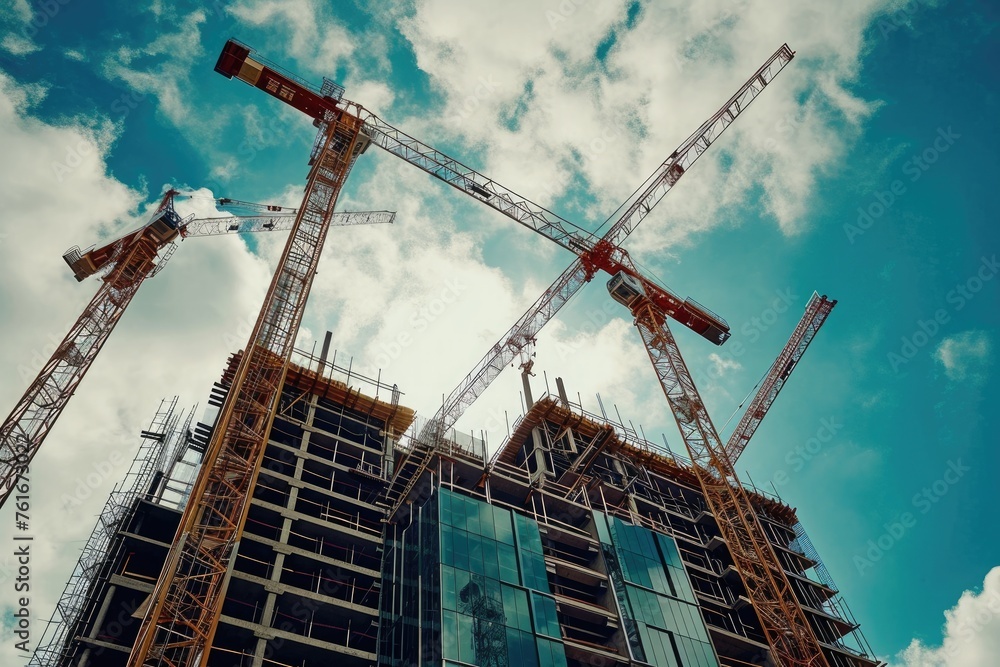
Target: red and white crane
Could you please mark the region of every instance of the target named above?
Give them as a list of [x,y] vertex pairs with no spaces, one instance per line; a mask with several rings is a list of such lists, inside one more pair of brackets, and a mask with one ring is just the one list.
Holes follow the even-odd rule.
[[[78,246],[72,248],[63,256],[78,281],[102,273],[102,285],[24,393],[0,427],[0,508],[4,505],[14,490],[18,480],[37,452],[143,282],[160,271],[175,250],[178,237],[203,236],[262,231],[278,231],[290,229],[295,217],[289,213],[242,217],[238,216],[197,219],[192,215],[182,219],[173,206],[176,190],[168,190],[148,223],[108,243],[82,252]],[[349,225],[391,222],[393,214],[387,212],[341,213],[332,224]]]

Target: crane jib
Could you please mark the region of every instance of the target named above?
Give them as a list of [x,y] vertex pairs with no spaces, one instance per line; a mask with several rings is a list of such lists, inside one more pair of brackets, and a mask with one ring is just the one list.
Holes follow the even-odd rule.
[[317,120],[325,120],[328,114],[338,112],[338,106],[335,100],[323,96],[302,83],[268,66],[256,59],[250,57],[251,49],[234,40],[230,39],[226,44],[215,66],[215,71],[230,79],[235,77],[254,87],[258,88],[277,98]]

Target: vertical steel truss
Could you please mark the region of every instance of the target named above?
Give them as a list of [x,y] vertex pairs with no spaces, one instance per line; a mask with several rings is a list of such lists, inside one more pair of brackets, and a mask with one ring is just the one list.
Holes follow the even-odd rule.
[[166,460],[184,444],[186,428],[176,429],[180,416],[176,411],[178,396],[171,400],[163,400],[143,437],[137,453],[124,479],[110,495],[68,581],[44,630],[38,646],[28,663],[29,667],[55,667],[64,659],[69,657],[71,648],[67,643],[80,624],[86,620],[82,617],[86,604],[97,604],[96,596],[87,592],[94,586],[100,571],[108,559],[114,557],[109,552],[110,545],[123,519],[127,517],[136,497],[147,490],[156,472],[166,472]]
[[780,562],[769,541],[746,491],[740,483],[666,322],[666,317],[647,301],[634,307],[635,321],[687,448],[706,500],[716,519],[769,643],[775,663],[784,667],[829,667],[813,630],[790,585]]
[[786,382],[790,374],[821,327],[837,302],[814,293],[807,306],[805,312],[782,351],[773,364],[760,388],[743,415],[726,444],[725,449],[730,461],[735,464],[747,445]]
[[296,223],[291,233],[228,396],[224,404],[201,471],[179,527],[173,548],[154,590],[128,663],[130,667],[159,665],[175,667],[205,664],[221,611],[227,568],[235,546],[240,538],[289,359],[331,219],[334,204],[361,145],[359,119],[346,113],[328,119],[323,146],[313,163]]
[[[646,181],[642,190],[620,217],[596,243],[588,239],[572,238],[563,226],[549,220],[554,214],[543,210],[545,216],[537,220],[526,207],[512,204],[506,190],[478,173],[455,170],[455,162],[441,164],[432,150],[409,137],[386,136],[390,129],[384,129],[380,145],[460,189],[469,189],[480,195],[484,202],[570,249],[579,256],[555,281],[460,383],[420,434],[421,441],[436,443],[443,432],[452,427],[465,411],[517,355],[533,344],[539,331],[596,273],[595,261],[613,252],[675,185],[680,178],[793,58],[794,54],[785,43],[752,75],[734,95],[671,154]],[[380,126],[374,116],[366,120],[366,125]],[[485,185],[489,191],[478,192],[479,185]]]
[[[104,277],[105,281],[0,427],[0,507],[4,504],[13,491],[19,477],[25,471],[49,432],[90,367],[144,280],[155,273],[176,245],[172,244],[158,264],[154,263],[158,249],[157,243],[146,235],[141,235],[130,244],[119,247],[111,263],[115,267]],[[165,199],[159,210],[172,205],[172,199]]]

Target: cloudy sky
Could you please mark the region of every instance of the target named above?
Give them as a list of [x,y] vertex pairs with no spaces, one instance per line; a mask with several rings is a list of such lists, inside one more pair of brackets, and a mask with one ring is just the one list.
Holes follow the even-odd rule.
[[[211,71],[224,40],[233,35],[313,82],[326,75],[347,87],[347,97],[587,229],[597,229],[661,161],[785,41],[798,56],[627,241],[631,254],[672,289],[708,305],[731,322],[734,337],[721,349],[684,330],[677,337],[720,429],[780,351],[814,289],[839,300],[834,312],[745,454],[739,470],[794,505],[875,650],[895,667],[994,665],[1000,645],[1000,543],[995,488],[997,375],[1000,235],[996,230],[998,75],[997,8],[988,2],[707,0],[699,3],[610,0],[474,1],[249,0],[104,2],[3,0],[0,14],[0,405],[11,407],[98,286],[74,281],[60,256],[68,247],[104,241],[143,220],[168,184],[198,195],[177,203],[183,213],[212,214],[211,196],[296,204],[314,131],[307,119],[262,93]],[[307,348],[330,329],[340,360],[399,385],[405,403],[427,416],[572,258],[568,253],[394,157],[373,148],[359,160],[341,197],[340,210],[397,210],[395,225],[331,230],[299,341]],[[162,396],[180,395],[182,404],[203,403],[229,352],[243,345],[285,238],[192,238],[139,294],[32,465],[32,641],[37,638],[113,483],[120,478]],[[600,398],[655,439],[683,450],[630,319],[610,301],[601,279],[588,286],[538,338],[535,395],[558,376],[595,412]],[[521,411],[519,376],[509,369],[459,423],[460,430],[484,430],[495,447]],[[0,602],[15,601],[9,557],[0,557]],[[0,516],[0,553],[12,552],[13,512]],[[0,658],[5,665],[23,662],[5,633]]]

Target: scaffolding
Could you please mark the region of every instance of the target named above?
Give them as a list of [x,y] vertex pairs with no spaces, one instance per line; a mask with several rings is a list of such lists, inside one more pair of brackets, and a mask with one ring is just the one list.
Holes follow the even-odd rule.
[[[163,495],[188,447],[192,408],[184,422],[184,411],[177,411],[178,396],[168,399],[163,399],[148,427],[142,431],[139,447],[126,475],[114,488],[107,501],[41,636],[38,647],[29,662],[29,667],[55,667],[68,657],[69,641],[86,621],[88,616],[98,612],[96,601],[100,598],[98,588],[108,583],[99,576],[115,555],[109,552],[115,536],[129,517],[139,499],[155,502],[163,502]],[[183,503],[191,485],[176,480],[172,487],[177,497],[172,504]]]

